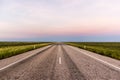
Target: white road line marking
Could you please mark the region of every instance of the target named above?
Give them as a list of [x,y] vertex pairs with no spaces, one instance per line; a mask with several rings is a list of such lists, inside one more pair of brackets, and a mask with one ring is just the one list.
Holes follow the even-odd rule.
[[86,55],[99,61],[103,63],[113,67],[119,70],[120,70],[120,67],[119,67],[107,62],[95,57],[88,54],[84,52],[81,52]]
[[[98,61],[103,63],[104,64],[108,65],[114,68],[115,69],[120,71],[120,67],[119,67],[107,62],[95,57],[88,54],[84,52],[74,48],[76,50],[79,52],[83,53],[83,54],[92,58]],[[73,48],[72,47],[72,49],[73,49]]]
[[30,55],[17,61],[6,66],[2,68],[0,68],[0,71],[5,69],[9,67],[22,61],[36,54],[31,54],[33,55]]
[[59,57],[59,64],[61,64],[61,57]]
[[[19,60],[7,65],[8,66],[6,66],[2,68],[0,68],[0,72],[1,71],[5,69],[14,65],[20,62],[29,58],[30,57],[34,56],[34,55],[38,53],[33,53],[35,54],[32,54],[26,57]],[[42,50],[38,52],[40,52],[44,50],[45,49],[40,49]]]

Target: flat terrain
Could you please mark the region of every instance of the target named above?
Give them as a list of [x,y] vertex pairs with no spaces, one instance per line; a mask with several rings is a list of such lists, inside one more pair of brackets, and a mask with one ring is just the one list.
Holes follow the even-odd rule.
[[80,48],[94,52],[98,54],[110,57],[116,59],[120,60],[120,42],[66,42],[66,44]]
[[0,61],[2,59],[9,58],[9,57],[24,53],[25,52],[33,50],[39,48],[50,45],[52,43],[46,42],[0,42]]
[[[120,61],[96,54],[85,50],[79,49],[78,48],[62,44],[58,44],[48,48],[48,47],[41,48],[30,52],[31,54],[29,54],[29,52],[22,54],[23,57],[24,54],[24,57],[24,58],[28,56],[32,54],[33,55],[31,57],[24,59],[24,60],[17,63],[8,67],[5,66],[12,64],[16,61],[18,61],[22,59],[21,55],[18,55],[17,54],[17,58],[19,56],[19,59],[14,60],[15,59],[11,57],[6,59],[0,60],[0,80],[120,80]],[[6,63],[3,67],[2,63]],[[16,57],[16,56],[12,56],[15,57]],[[44,50],[45,49],[47,50]],[[25,55],[26,54],[28,55]]]

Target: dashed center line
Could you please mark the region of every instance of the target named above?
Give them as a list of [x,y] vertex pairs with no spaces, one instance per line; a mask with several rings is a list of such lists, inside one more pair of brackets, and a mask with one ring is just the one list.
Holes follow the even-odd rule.
[[63,64],[61,62],[61,57],[59,57],[59,64]]

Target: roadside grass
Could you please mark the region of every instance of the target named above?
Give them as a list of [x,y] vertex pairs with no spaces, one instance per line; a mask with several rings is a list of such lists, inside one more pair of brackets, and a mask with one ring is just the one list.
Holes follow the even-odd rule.
[[50,43],[42,43],[38,44],[27,45],[17,46],[9,46],[0,48],[0,59],[8,58],[9,57],[20,54],[25,52],[39,48],[52,44]]
[[50,42],[0,42],[0,48],[4,47],[17,46],[21,46],[30,45],[37,44],[48,43]]
[[118,42],[70,42],[66,43],[66,44],[80,48],[94,52],[99,54],[107,56],[113,58],[120,60],[120,43]]

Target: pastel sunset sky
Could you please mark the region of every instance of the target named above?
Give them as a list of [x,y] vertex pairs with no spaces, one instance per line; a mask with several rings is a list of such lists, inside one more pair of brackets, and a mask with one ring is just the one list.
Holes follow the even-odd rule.
[[0,0],[0,41],[120,41],[120,0]]

